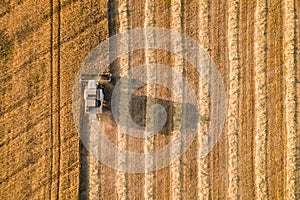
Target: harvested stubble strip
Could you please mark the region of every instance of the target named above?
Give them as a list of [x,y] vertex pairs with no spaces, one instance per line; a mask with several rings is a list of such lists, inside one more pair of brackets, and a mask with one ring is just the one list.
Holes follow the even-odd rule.
[[[208,156],[201,158],[197,155],[197,160],[198,170],[197,174],[198,180],[197,187],[198,195],[198,199],[209,199],[210,195],[210,187],[209,158]],[[209,41],[210,43],[209,34],[209,0],[200,1],[199,8],[198,22],[200,29],[198,35],[198,39],[200,43],[204,48],[205,50],[209,49]],[[200,109],[200,116],[209,117],[209,95],[208,88],[204,81],[200,76],[199,83],[199,87]],[[197,139],[198,143],[198,152],[200,152],[202,138],[204,138],[208,131],[208,120],[199,120],[199,127]]]
[[295,48],[296,50],[295,19],[295,0],[284,0],[283,3],[284,14],[283,18],[284,30],[283,38],[284,58],[285,77],[286,85],[286,95],[285,99],[286,107],[286,128],[287,132],[286,139],[286,180],[285,184],[286,188],[286,199],[291,200],[297,199],[297,188],[300,187],[299,181],[297,178],[297,152],[297,141],[299,137],[299,133],[297,129],[297,104],[296,100],[297,96],[296,89],[296,57]]
[[[118,17],[120,25],[119,26],[119,32],[127,31],[130,27],[129,22],[129,16],[128,1],[126,0],[119,0],[118,3],[118,11],[119,15]],[[128,197],[128,190],[127,173],[121,171],[117,171],[116,174],[116,192],[119,200],[120,199],[127,199]],[[125,55],[120,57],[119,68],[120,66],[119,72],[120,77],[124,76],[127,72],[129,69],[129,65],[130,61],[128,55]],[[128,137],[122,130],[118,130],[117,137],[118,148],[122,149],[126,151],[127,149],[128,141]],[[123,113],[129,113],[128,108],[129,110],[129,105],[126,104],[126,100],[123,101],[121,100],[127,97],[122,97],[122,90],[120,93],[119,111],[121,115]],[[120,155],[118,155],[117,158],[118,165],[122,166],[127,165],[127,160],[126,156]],[[120,115],[120,123],[125,124],[127,119],[126,120],[126,116],[122,116]],[[129,48],[129,44],[124,42],[122,45],[128,45],[124,47],[121,48]],[[127,36],[127,41],[129,41],[129,36]],[[123,84],[127,84],[124,80]],[[123,87],[126,88],[128,87]]]
[[[89,198],[92,199],[96,199],[94,200],[100,199],[100,188],[101,184],[100,169],[100,165],[97,159],[99,151],[99,145],[101,144],[94,143],[93,146],[91,146],[92,149],[96,149],[98,150],[94,151],[95,154],[90,153],[88,157],[88,164],[89,173],[88,171],[89,181]],[[89,123],[91,124],[90,131],[91,134],[89,140],[92,141],[97,141],[96,135],[97,130],[95,129],[97,126],[95,124],[97,120],[97,118],[95,115],[94,118],[90,116],[89,119]],[[89,143],[92,145],[93,142]]]
[[[155,199],[155,172],[154,172],[145,173],[144,198],[147,199]],[[155,25],[155,0],[146,0],[145,5],[145,20],[144,24],[145,28],[148,27],[154,27]],[[152,91],[150,87],[151,86],[147,86],[147,95],[150,95],[151,98],[147,98],[146,107],[146,122],[149,122],[149,110],[154,103],[153,100],[156,95],[155,89],[154,87]],[[155,139],[154,137],[150,137],[145,139],[144,152],[146,153],[150,153],[154,150],[155,146]],[[146,64],[156,63],[156,53],[152,50],[146,48],[145,51],[145,56]],[[153,32],[147,32],[145,35],[145,43],[146,47],[149,44],[154,44],[155,40],[155,36]],[[147,80],[154,79],[156,76],[156,72],[152,70],[150,70],[147,66]],[[155,161],[153,160],[146,160],[145,162],[145,166],[146,168],[155,165]]]
[[229,95],[227,123],[228,135],[228,174],[229,178],[228,195],[229,199],[238,199],[238,189],[239,185],[238,180],[239,180],[238,169],[238,140],[239,120],[238,122],[239,114],[239,104],[240,82],[240,66],[239,59],[240,59],[238,47],[238,42],[239,38],[238,34],[239,30],[239,0],[230,0],[228,3],[228,33],[228,46],[229,58],[230,72],[229,76],[230,80]]
[[[172,199],[181,199],[182,195],[182,190],[181,192],[182,184],[182,176],[183,176],[181,168],[181,160],[179,159],[172,163],[170,170],[171,170],[171,176],[172,182],[171,180],[172,187],[171,189],[172,193],[171,195]],[[182,0],[171,0],[171,29],[182,33],[182,15],[183,17],[182,10]],[[183,112],[180,106],[173,112],[173,131],[179,131]],[[173,63],[174,69],[181,74],[183,73],[183,66],[184,62],[182,57],[175,56]],[[174,50],[177,52],[182,52],[183,48],[183,42],[181,38],[171,38],[171,42],[173,42],[176,49]],[[181,90],[183,89],[183,83],[181,77],[176,77],[172,76],[172,84],[177,87],[172,87]],[[183,99],[183,91],[179,91],[178,92],[178,98]],[[182,145],[180,144],[174,144],[177,145]]]
[[255,70],[255,111],[256,115],[255,120],[255,159],[254,157],[255,165],[254,171],[255,173],[255,193],[257,199],[268,199],[267,180],[267,162],[266,158],[267,138],[267,93],[267,54],[266,50],[267,44],[267,0],[257,0],[256,4],[255,19],[254,48]]
[[88,165],[89,173],[88,171],[89,177],[89,190],[88,188],[89,193],[89,197],[92,199],[100,199],[100,186],[101,182],[100,175],[100,166],[97,160],[91,155],[88,156],[89,167]]

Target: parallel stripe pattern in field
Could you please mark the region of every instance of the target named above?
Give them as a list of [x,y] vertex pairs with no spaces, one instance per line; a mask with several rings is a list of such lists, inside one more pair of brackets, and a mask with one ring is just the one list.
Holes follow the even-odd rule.
[[[269,0],[173,0],[169,1],[139,0],[85,0],[81,1],[59,0],[42,0],[38,3],[31,0],[11,1],[7,0],[0,2],[0,155],[3,161],[0,165],[0,199],[74,199],[78,198],[83,199],[282,199],[295,200],[300,198],[300,151],[299,136],[300,120],[299,114],[300,84],[299,56],[300,38],[300,2],[296,0],[273,1]],[[190,149],[169,166],[147,174],[131,174],[113,169],[100,163],[79,145],[79,137],[74,125],[72,113],[72,95],[74,78],[84,59],[94,47],[109,37],[132,28],[155,26],[173,30],[183,33],[197,41],[211,57],[220,73],[227,93],[227,119],[219,140],[207,157],[201,159],[197,154],[208,131],[212,104],[208,86],[196,71],[180,55],[186,51],[185,40],[170,38],[170,42],[177,45],[178,56],[162,50],[145,49],[122,55],[108,69],[114,76],[112,86],[131,69],[142,64],[156,63],[168,65],[187,78],[190,84],[197,94],[200,118],[198,124],[197,136]],[[176,131],[184,124],[185,106],[180,105],[171,92],[159,86],[147,86],[137,91],[136,99],[142,99],[140,113],[130,113],[123,95],[120,99],[120,112],[145,116],[142,122],[149,122],[149,111],[152,105],[161,101],[168,109],[168,123],[161,133],[145,139],[136,139],[117,129],[107,107],[107,116],[99,115],[101,127],[109,130],[108,138],[121,149],[139,152],[151,152],[171,142]],[[184,105],[186,84],[181,78],[171,74],[166,76],[166,82],[179,90]],[[122,154],[113,158],[119,165],[128,166],[128,158]],[[149,33],[145,36],[147,44],[159,41],[159,36]],[[159,73],[148,68],[145,79],[155,79]],[[120,47],[110,44],[110,53],[117,53]],[[155,165],[157,161],[149,160],[142,164],[148,166]],[[129,43],[123,43],[121,48],[130,48]],[[128,41],[134,42],[135,38],[128,36]],[[122,116],[125,125],[128,116]],[[176,145],[182,147],[182,142]]]

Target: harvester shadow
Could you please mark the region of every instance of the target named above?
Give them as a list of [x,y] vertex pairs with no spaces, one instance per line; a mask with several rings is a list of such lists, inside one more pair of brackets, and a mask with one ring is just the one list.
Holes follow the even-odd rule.
[[[132,120],[138,125],[144,127],[146,126],[147,120],[149,120],[149,114],[147,114],[147,102],[149,107],[159,104],[166,111],[167,117],[166,122],[163,127],[158,134],[171,135],[175,128],[175,127],[181,127],[181,131],[188,129],[192,130],[196,130],[199,117],[198,114],[196,105],[188,103],[183,103],[166,100],[162,98],[156,98],[147,96],[143,96],[132,94],[130,101],[130,107],[129,109]],[[174,114],[179,115],[178,117],[179,121],[174,121]],[[153,114],[159,120],[161,116]],[[178,126],[178,122],[180,125]]]

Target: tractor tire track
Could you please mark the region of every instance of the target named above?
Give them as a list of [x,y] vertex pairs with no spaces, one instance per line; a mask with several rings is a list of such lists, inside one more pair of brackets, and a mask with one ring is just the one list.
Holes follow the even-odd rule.
[[[59,0],[57,1],[51,1],[51,10],[52,12],[50,29],[51,31],[51,48],[50,52],[51,62],[51,89],[51,111],[51,134],[52,139],[51,145],[52,151],[51,155],[52,159],[51,166],[52,164],[51,174],[52,172],[51,179],[51,195],[50,195],[52,199],[59,199],[60,191],[60,163],[61,161],[60,156],[61,152],[60,127],[60,94],[61,96],[60,89],[60,10],[59,8],[60,4]],[[54,14],[54,8],[57,7],[58,11]]]
[[51,14],[50,21],[50,77],[50,110],[51,108],[50,115],[50,146],[51,150],[50,157],[50,181],[49,186],[49,199],[52,200],[52,194],[53,174],[53,165],[54,159],[53,154],[54,156],[54,149],[53,151],[54,145],[53,147],[54,141],[54,117],[53,112],[54,114],[53,108],[54,110],[53,99],[53,67],[54,69],[53,62],[53,9],[54,11],[53,4],[53,0],[50,0],[50,16]]
[[60,102],[61,104],[61,93],[60,88],[61,90],[60,77],[60,68],[61,60],[60,62],[61,50],[60,42],[61,38],[61,1],[59,0],[57,2],[57,10],[58,8],[57,18],[58,22],[57,20],[58,25],[57,30],[57,142],[58,148],[57,157],[58,161],[57,172],[58,179],[57,180],[57,200],[59,199],[60,195],[60,181],[61,175],[60,177],[61,167],[61,124],[60,126],[61,119],[60,115],[61,107]]
[[228,25],[227,29],[228,33],[228,51],[230,72],[229,73],[229,82],[228,113],[227,119],[228,141],[228,174],[229,178],[228,195],[229,199],[238,199],[239,181],[238,165],[238,161],[239,155],[238,151],[239,117],[239,104],[240,82],[240,66],[239,59],[240,61],[239,44],[239,0],[230,0],[228,3]]

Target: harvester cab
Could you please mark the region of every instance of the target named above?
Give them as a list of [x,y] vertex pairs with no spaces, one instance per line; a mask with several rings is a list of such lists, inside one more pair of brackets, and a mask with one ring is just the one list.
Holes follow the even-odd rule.
[[85,110],[86,113],[90,113],[101,114],[103,110],[104,100],[104,87],[111,82],[112,74],[108,73],[106,74],[81,74],[81,78],[80,80],[84,88],[83,95],[84,96]]

